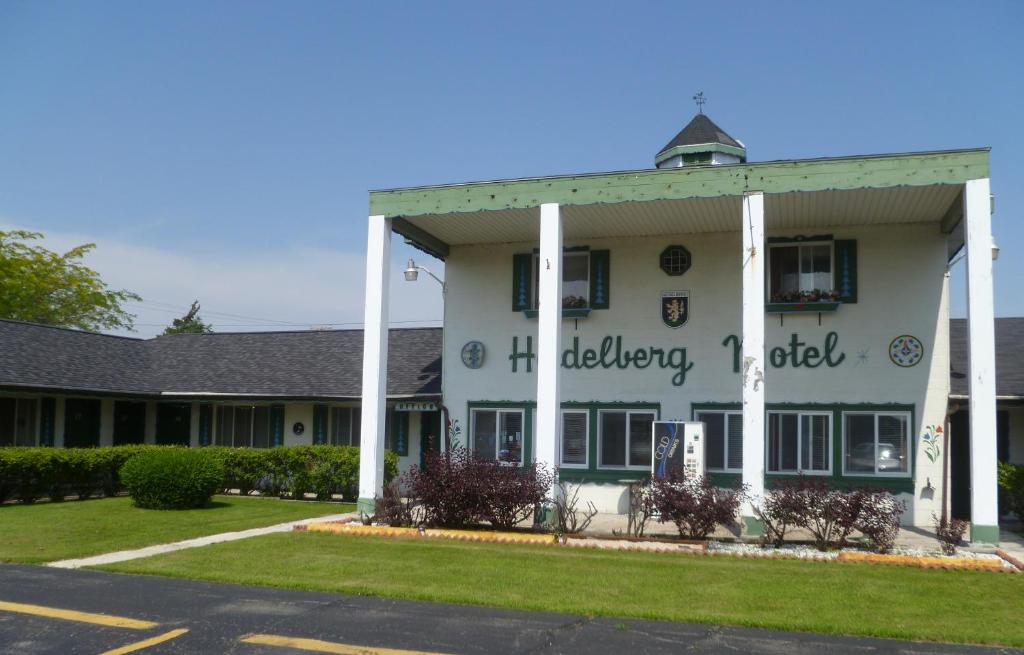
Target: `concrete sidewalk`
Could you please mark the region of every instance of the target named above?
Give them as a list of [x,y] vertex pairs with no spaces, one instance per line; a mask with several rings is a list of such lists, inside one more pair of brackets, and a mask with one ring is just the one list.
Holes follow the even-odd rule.
[[333,521],[348,517],[355,517],[356,513],[345,513],[305,519],[234,532],[221,533],[187,540],[150,546],[139,549],[120,551],[82,558],[53,561],[44,565],[56,568],[71,569],[108,564],[136,559],[219,543],[234,541],[280,532],[290,532],[294,527],[316,522]]

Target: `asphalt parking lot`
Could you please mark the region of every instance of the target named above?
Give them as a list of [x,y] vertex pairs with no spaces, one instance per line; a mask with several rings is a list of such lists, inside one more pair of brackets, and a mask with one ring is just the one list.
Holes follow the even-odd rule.
[[666,622],[624,620],[403,601],[149,577],[15,565],[0,565],[0,651],[6,654],[85,653],[93,655],[215,653],[282,655],[315,652],[354,655],[451,655],[523,653],[583,653],[603,655],[626,653],[847,653],[861,655],[877,653],[1016,653],[1024,651],[795,633]]

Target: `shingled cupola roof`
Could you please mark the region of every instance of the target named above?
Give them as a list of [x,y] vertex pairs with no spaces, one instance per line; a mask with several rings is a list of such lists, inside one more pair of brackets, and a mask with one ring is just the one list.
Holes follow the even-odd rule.
[[664,147],[656,154],[655,163],[657,168],[671,168],[694,165],[708,165],[746,162],[746,149],[743,143],[733,138],[701,112],[695,115],[691,121]]

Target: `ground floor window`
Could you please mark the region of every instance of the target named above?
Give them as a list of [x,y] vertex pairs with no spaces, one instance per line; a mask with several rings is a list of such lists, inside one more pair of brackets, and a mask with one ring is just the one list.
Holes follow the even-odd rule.
[[484,409],[471,409],[471,446],[480,457],[512,464],[522,464],[524,460],[524,409]]
[[271,425],[270,406],[236,405],[222,405],[217,408],[217,420],[216,441],[217,445],[238,447],[254,447],[265,448],[270,446],[270,432]]
[[35,446],[37,438],[38,401],[34,398],[0,398],[0,446]]
[[831,413],[817,412],[812,413],[796,412],[768,412],[768,425],[767,468],[769,472],[828,474],[831,470]]
[[349,445],[358,447],[360,443],[361,425],[361,410],[357,407],[332,407],[330,411],[331,419],[330,444],[335,445]]
[[561,453],[561,465],[571,467],[586,467],[588,462],[589,414],[587,410],[562,410]]
[[652,422],[657,419],[655,413],[650,411],[636,411],[602,410],[599,413],[599,431],[598,436],[599,466],[603,468],[650,468],[652,459]]
[[908,413],[883,413],[849,412],[843,414],[844,428],[844,473],[854,475],[881,475],[908,476],[910,472],[910,432],[909,427],[910,417]]
[[705,422],[705,466],[708,471],[737,472],[742,472],[743,422],[741,412],[712,411],[699,411],[695,415],[697,421]]

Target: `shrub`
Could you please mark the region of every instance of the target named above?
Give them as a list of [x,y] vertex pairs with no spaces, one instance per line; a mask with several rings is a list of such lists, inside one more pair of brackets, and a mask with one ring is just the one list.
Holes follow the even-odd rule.
[[860,508],[860,513],[855,522],[855,528],[865,536],[877,552],[884,553],[891,551],[895,545],[896,539],[900,530],[900,518],[906,508],[906,503],[887,491],[863,489],[850,492],[861,495]]
[[577,534],[586,530],[598,512],[593,503],[588,501],[586,510],[577,510],[579,503],[579,494],[581,485],[575,485],[571,488],[564,482],[560,481],[557,486],[557,492],[552,502],[555,513],[555,526],[558,534]]
[[54,488],[58,483],[60,468],[52,449],[19,447],[0,449],[0,480],[3,480],[3,494],[5,498],[13,497],[24,503],[31,503],[42,497],[51,495]]
[[1018,465],[1000,462],[998,470],[998,481],[1000,493],[1000,513],[1013,512],[1019,520],[1024,521],[1024,465]]
[[956,519],[950,519],[944,516],[940,518],[933,514],[932,516],[937,538],[943,553],[948,556],[952,556],[956,554],[958,547],[962,541],[969,525],[967,521]]
[[413,514],[413,503],[403,500],[398,481],[396,480],[384,486],[382,496],[375,499],[374,520],[388,525],[392,527],[408,527],[414,525]]
[[183,509],[200,507],[208,503],[213,494],[223,487],[224,467],[220,459],[207,452],[180,448],[169,448],[141,453],[125,462],[120,474],[136,506],[151,509]]
[[511,529],[532,515],[535,508],[545,502],[553,481],[553,476],[544,467],[532,462],[523,466],[506,466],[496,461],[479,462],[478,467],[483,495],[482,504],[484,509],[483,518],[498,528]]
[[652,480],[649,484],[649,492],[644,495],[652,514],[657,514],[659,522],[674,522],[681,536],[694,539],[705,539],[720,524],[728,526],[735,525],[737,513],[745,493],[741,490],[716,488],[706,476],[700,478],[686,477],[682,472],[672,471],[667,477]]
[[795,483],[803,510],[799,525],[809,530],[813,535],[816,547],[823,551],[833,548],[843,548],[855,528],[864,500],[861,493],[848,493],[838,489],[830,488],[825,481],[802,478]]
[[753,508],[754,516],[762,522],[764,529],[761,539],[762,546],[771,544],[780,548],[784,543],[786,534],[790,528],[802,525],[806,511],[806,498],[800,491],[800,485],[791,481],[785,481],[773,490],[767,491],[759,506]]
[[461,447],[456,447],[441,453],[429,453],[425,455],[423,466],[413,465],[404,477],[405,485],[411,495],[419,499],[424,511],[424,521],[430,526],[461,527],[482,520],[486,513],[482,483],[479,477],[480,461],[471,450]]

